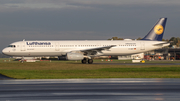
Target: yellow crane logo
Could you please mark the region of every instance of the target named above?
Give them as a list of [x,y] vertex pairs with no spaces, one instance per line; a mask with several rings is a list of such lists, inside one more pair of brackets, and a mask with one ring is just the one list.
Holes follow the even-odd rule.
[[163,33],[164,29],[162,25],[156,25],[154,28],[154,32],[159,35]]

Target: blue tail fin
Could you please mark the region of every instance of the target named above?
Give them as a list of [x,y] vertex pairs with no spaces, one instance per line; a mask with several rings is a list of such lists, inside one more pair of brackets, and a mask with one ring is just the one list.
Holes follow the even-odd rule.
[[165,29],[166,22],[167,18],[160,18],[158,21],[153,27],[150,31],[142,40],[149,40],[158,41],[162,41],[163,36]]

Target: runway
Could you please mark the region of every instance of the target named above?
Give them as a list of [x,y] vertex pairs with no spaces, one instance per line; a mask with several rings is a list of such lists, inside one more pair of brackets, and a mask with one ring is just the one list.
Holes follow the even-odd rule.
[[4,75],[0,74],[0,80],[2,80],[13,79],[13,78],[8,77]]
[[15,100],[48,100],[67,101],[71,100],[72,101],[179,101],[180,97],[180,79],[136,79],[132,78],[134,79],[62,79],[30,80],[0,80],[0,100],[4,100],[8,101]]
[[105,65],[180,65],[180,63],[94,63],[92,64]]

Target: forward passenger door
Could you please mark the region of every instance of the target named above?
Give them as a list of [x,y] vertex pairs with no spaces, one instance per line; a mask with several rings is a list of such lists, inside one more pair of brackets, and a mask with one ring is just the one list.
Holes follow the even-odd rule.
[[25,51],[26,49],[26,47],[25,42],[22,42],[20,46],[21,47],[21,51]]

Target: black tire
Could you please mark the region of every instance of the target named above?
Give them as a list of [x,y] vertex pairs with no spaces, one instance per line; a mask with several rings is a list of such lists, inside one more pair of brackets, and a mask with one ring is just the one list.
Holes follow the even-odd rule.
[[92,64],[93,62],[93,60],[92,59],[88,59],[88,64]]
[[84,59],[80,62],[82,62],[82,64],[86,64],[86,59]]

